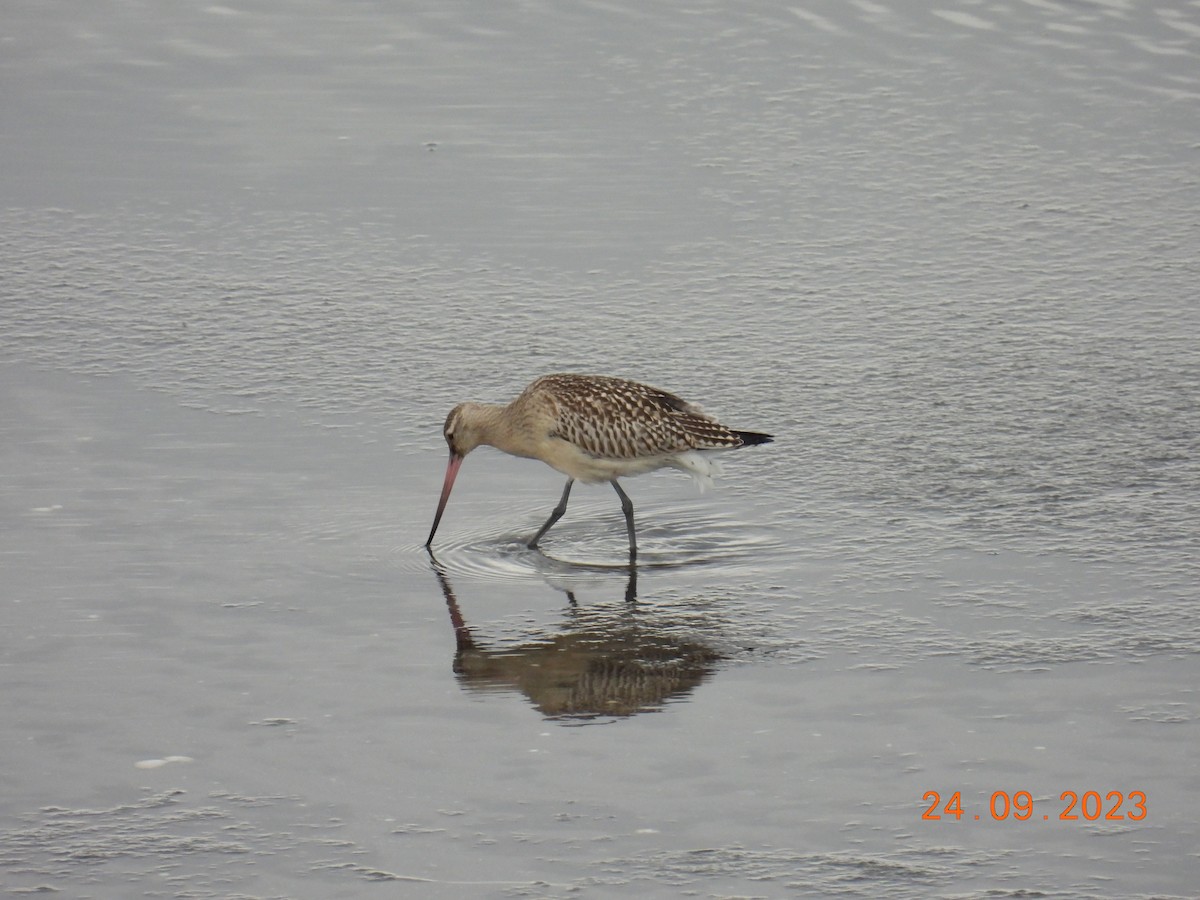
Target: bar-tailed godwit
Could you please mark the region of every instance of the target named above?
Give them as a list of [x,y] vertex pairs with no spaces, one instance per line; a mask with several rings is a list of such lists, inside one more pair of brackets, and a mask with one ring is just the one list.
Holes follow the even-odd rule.
[[637,553],[632,503],[616,479],[670,466],[690,473],[703,485],[708,485],[718,469],[707,453],[770,442],[772,435],[729,429],[695,405],[661,389],[618,378],[572,374],[552,374],[535,379],[511,404],[499,405],[471,402],[461,403],[449,413],[443,431],[450,453],[441,495],[426,547],[430,548],[464,457],[477,446],[489,445],[515,456],[538,459],[569,477],[558,505],[527,545],[532,549],[563,514],[574,482],[595,483],[609,481],[620,498],[628,533],[631,561]]

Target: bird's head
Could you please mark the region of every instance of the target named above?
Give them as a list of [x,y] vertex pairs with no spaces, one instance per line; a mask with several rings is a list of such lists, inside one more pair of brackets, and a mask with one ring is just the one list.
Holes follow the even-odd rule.
[[454,407],[446,418],[443,429],[443,433],[452,457],[462,458],[482,443],[482,437],[477,426],[480,403],[464,402]]

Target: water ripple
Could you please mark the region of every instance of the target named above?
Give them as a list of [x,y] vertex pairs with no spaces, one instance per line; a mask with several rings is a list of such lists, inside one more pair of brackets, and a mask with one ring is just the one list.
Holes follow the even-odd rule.
[[[536,528],[499,533],[484,522],[466,529],[459,528],[439,533],[434,549],[436,558],[453,574],[510,578],[555,572],[624,570],[628,568],[628,545],[622,516],[590,513],[582,503],[572,519],[558,522],[535,550],[525,544]],[[654,506],[639,516],[637,568],[650,569],[704,566],[730,572],[743,568],[760,568],[769,558],[781,554],[784,546],[777,532],[742,521],[712,506],[699,503]]]

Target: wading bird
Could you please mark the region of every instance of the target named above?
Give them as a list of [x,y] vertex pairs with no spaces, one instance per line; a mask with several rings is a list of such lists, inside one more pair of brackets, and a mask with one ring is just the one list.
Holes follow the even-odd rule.
[[612,377],[556,373],[536,379],[508,406],[470,402],[460,403],[449,414],[442,429],[449,448],[449,460],[435,518],[425,547],[430,548],[464,457],[477,446],[489,445],[515,456],[538,459],[569,477],[559,503],[527,545],[535,549],[542,537],[563,516],[574,481],[589,483],[609,482],[619,496],[627,526],[631,562],[637,553],[632,502],[616,480],[670,466],[690,473],[705,487],[719,469],[708,453],[773,441],[772,435],[730,429],[693,404],[663,390],[632,381]]

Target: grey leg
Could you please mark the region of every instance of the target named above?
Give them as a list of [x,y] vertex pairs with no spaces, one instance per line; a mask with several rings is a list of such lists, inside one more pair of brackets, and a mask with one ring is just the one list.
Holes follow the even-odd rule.
[[610,482],[620,498],[623,512],[625,516],[629,540],[630,552],[630,562],[633,563],[636,559],[637,551],[633,513],[633,505],[630,499],[619,485],[615,479]]
[[562,516],[566,509],[570,492],[575,479],[568,479],[560,500],[545,523],[528,543],[528,547],[532,549],[537,547],[539,541],[544,535]]

